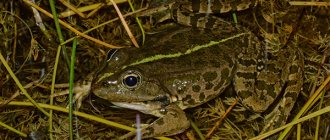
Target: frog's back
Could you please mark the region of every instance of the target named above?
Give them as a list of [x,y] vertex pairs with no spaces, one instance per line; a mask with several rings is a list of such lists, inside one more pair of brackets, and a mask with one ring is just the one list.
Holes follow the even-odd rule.
[[233,33],[218,35],[209,30],[203,30],[187,27],[178,26],[170,29],[163,33],[159,33],[149,36],[144,47],[137,49],[134,48],[126,50],[130,57],[127,64],[133,68],[142,71],[143,75],[149,80],[152,79],[161,85],[170,96],[172,102],[175,102],[183,109],[197,106],[217,96],[230,84],[235,70],[236,57],[243,47],[248,45],[248,39],[244,39],[246,35],[243,33],[237,36]]

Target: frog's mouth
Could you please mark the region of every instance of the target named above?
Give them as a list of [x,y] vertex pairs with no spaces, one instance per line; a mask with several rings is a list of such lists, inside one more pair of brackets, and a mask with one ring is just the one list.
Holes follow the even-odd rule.
[[146,101],[142,102],[110,102],[113,104],[119,107],[128,108],[128,109],[137,110],[145,114],[149,114],[154,115],[160,117],[162,114],[159,113],[159,110],[165,107],[164,103],[163,103],[159,101]]
[[130,109],[137,110],[143,113],[148,114],[154,115],[160,113],[158,113],[160,109],[165,107],[169,105],[170,104],[170,100],[168,96],[158,96],[160,97],[156,97],[154,100],[144,101],[140,101],[124,102],[120,102],[112,101],[111,103],[117,106]]

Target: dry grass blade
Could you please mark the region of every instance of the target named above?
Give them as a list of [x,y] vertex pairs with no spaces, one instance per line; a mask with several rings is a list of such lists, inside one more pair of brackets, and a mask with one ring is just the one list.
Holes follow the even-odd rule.
[[[85,31],[82,33],[87,33],[97,29],[98,28],[106,25],[110,23],[112,23],[120,19],[117,17],[115,18],[100,24]],[[143,9],[136,10],[135,12],[128,13],[122,16],[126,17],[129,16],[130,16],[134,14],[138,13],[145,10],[145,8],[141,8]],[[75,37],[71,37],[73,38],[67,39],[64,43],[60,44],[62,45],[66,44],[72,41]],[[78,37],[77,35],[76,37]]]
[[[103,3],[97,3],[81,7],[77,8],[78,11],[82,12],[93,11],[91,12],[87,15],[87,18],[92,14],[96,12],[98,10],[105,5],[113,5],[111,4],[113,3],[109,2],[105,4]],[[64,12],[63,12],[59,14],[59,18],[63,18],[71,16],[76,14],[77,13],[71,10],[69,10]],[[115,0],[116,3],[120,3],[127,2],[127,0]]]
[[291,5],[298,6],[330,6],[330,2],[314,2],[300,1],[293,1],[288,3]]
[[[321,92],[324,88],[330,81],[330,76],[328,76],[324,82],[322,84],[316,91],[309,99],[298,113],[294,118],[293,121],[295,121],[299,119],[313,104],[314,106],[314,104],[321,96]],[[292,126],[290,126],[286,128],[280,136],[279,139],[284,139],[284,138],[292,128]]]
[[64,0],[59,0],[60,2],[68,8],[72,10],[72,11],[76,13],[81,17],[86,18],[86,15],[84,14],[75,7],[68,2]]
[[[98,4],[94,4],[82,7],[77,8],[78,11],[82,13],[83,12],[89,11],[93,10],[94,12],[94,10],[99,8],[103,6],[105,4],[101,3],[96,3]],[[59,18],[63,18],[75,15],[77,13],[71,10],[67,10],[69,11],[62,12],[59,14]]]
[[111,0],[111,2],[112,2],[115,9],[122,23],[122,24],[124,27],[131,40],[135,47],[139,48],[139,46],[135,38],[129,28],[123,16],[118,7],[114,1],[115,0]]
[[229,113],[237,103],[238,101],[238,99],[235,99],[235,101],[233,103],[227,110],[223,115],[220,120],[217,121],[215,125],[211,128],[205,137],[206,139],[210,138],[210,137],[215,130],[216,129],[221,125],[222,121],[226,118]]
[[14,132],[19,135],[25,138],[27,137],[27,134],[23,133],[24,132],[19,131],[12,127],[0,121],[0,126],[4,127],[10,130],[10,131]]
[[[47,30],[43,22],[42,18],[40,14],[36,9],[32,7],[32,12],[33,10],[35,20],[40,29],[48,39],[49,40],[53,39],[52,38],[48,31]],[[33,40],[35,39],[31,39],[31,43]]]
[[[70,30],[78,35],[83,37],[96,43],[104,46],[110,48],[122,48],[124,47],[118,46],[116,46],[109,44],[97,39],[83,33],[74,28],[65,22],[59,19],[59,23]],[[52,14],[51,14],[45,10],[41,8],[33,3],[27,0],[23,0],[25,3],[35,8],[46,15],[47,16],[51,18],[53,18]]]
[[[252,140],[259,140],[264,139],[270,136],[283,130],[284,129],[292,128],[293,126],[297,124],[305,121],[318,116],[324,114],[329,113],[330,111],[330,106],[326,106],[328,107],[325,107],[319,110],[312,113],[301,118],[295,120],[285,125],[270,131],[262,134],[256,137],[249,139]],[[280,140],[285,139],[280,137],[281,138],[277,138]]]

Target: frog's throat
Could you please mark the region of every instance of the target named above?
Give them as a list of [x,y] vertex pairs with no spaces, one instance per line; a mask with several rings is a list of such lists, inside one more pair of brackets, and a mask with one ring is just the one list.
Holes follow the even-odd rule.
[[[186,50],[186,52],[181,52],[170,54],[158,54],[153,56],[147,57],[127,65],[122,66],[121,69],[122,70],[130,66],[133,66],[141,64],[155,61],[163,59],[180,57],[181,56],[188,55],[199,50],[217,45],[224,42],[249,34],[249,32],[245,32],[243,33],[237,34],[227,38],[222,39],[218,41],[210,41],[209,43],[202,45],[198,45],[190,49]],[[109,73],[104,73],[103,76],[98,79],[97,82],[99,82],[108,77],[112,76],[115,73],[111,72]]]

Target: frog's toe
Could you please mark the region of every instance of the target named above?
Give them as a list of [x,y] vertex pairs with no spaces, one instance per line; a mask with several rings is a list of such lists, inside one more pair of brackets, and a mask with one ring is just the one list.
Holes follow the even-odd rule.
[[82,102],[85,96],[86,97],[88,94],[88,92],[79,92],[81,93],[76,93],[75,95],[75,99],[74,100],[76,103],[77,110],[78,109],[81,107]]

